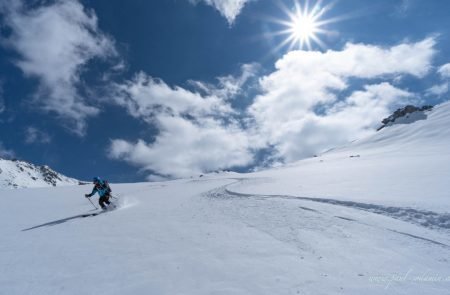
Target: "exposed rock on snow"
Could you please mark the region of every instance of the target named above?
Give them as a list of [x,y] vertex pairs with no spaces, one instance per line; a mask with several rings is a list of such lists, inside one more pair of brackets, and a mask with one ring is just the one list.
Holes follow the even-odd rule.
[[8,160],[0,158],[0,188],[18,188],[41,187],[72,185],[77,185],[81,183],[78,180],[65,176],[53,170],[47,166],[38,166],[24,161],[16,160]]
[[432,110],[433,106],[426,105],[420,108],[412,105],[408,105],[403,108],[399,108],[390,116],[382,120],[382,126],[377,129],[377,132],[385,127],[395,124],[407,124],[412,123],[418,120],[422,120],[427,118],[425,111]]

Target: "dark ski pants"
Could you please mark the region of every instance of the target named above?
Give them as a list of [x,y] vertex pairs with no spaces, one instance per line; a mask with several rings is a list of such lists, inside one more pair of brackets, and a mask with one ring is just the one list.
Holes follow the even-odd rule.
[[101,208],[105,208],[106,207],[105,204],[105,202],[108,206],[110,203],[109,199],[110,197],[109,195],[105,195],[99,198],[99,206],[100,204]]

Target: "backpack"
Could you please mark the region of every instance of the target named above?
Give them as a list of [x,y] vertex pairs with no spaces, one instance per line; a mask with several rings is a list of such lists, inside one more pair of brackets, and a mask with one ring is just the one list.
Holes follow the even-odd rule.
[[112,191],[107,180],[102,180],[99,184],[97,188],[97,190],[101,190],[106,192],[108,194],[112,192]]

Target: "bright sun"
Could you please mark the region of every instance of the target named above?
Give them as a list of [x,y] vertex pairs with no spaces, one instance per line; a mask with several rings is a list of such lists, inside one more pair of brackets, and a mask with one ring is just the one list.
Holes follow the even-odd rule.
[[294,48],[311,50],[314,44],[316,44],[322,48],[326,47],[324,43],[320,38],[320,35],[328,34],[332,33],[323,27],[326,25],[338,21],[340,18],[328,19],[323,19],[324,14],[331,9],[331,3],[322,7],[322,0],[315,1],[315,5],[311,7],[309,5],[309,1],[305,0],[303,7],[298,0],[294,0],[295,7],[292,9],[287,8],[281,1],[279,2],[280,6],[285,12],[288,18],[287,20],[272,20],[284,26],[283,30],[274,33],[273,35],[287,35],[286,39],[275,48],[277,50],[285,45],[289,44],[289,50]]
[[316,21],[312,15],[309,15],[297,15],[295,19],[291,22],[291,36],[294,41],[300,42],[301,46],[306,43],[306,44],[310,43],[310,40],[316,38],[316,34],[318,31],[318,25]]

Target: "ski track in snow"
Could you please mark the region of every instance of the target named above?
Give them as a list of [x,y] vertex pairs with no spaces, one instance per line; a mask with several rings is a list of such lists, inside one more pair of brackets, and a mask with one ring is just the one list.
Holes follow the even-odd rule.
[[[210,198],[225,200],[240,199],[245,200],[250,198],[256,200],[265,201],[273,199],[276,200],[290,200],[299,202],[304,201],[313,202],[336,206],[340,206],[369,212],[397,219],[424,227],[440,231],[447,232],[449,224],[449,214],[440,214],[429,211],[421,211],[416,209],[395,207],[361,203],[348,201],[342,201],[331,199],[302,197],[285,195],[276,195],[246,194],[233,191],[228,188],[231,186],[239,185],[250,182],[267,181],[267,179],[236,178],[236,182],[211,190],[203,195]],[[401,231],[395,229],[385,228],[373,224],[371,225],[364,222],[358,221],[352,218],[340,216],[333,216],[333,217],[350,222],[358,223],[363,225],[375,227],[411,238],[443,247],[450,250],[450,245],[436,240]],[[306,206],[297,206],[297,208],[316,214],[322,214],[320,211]],[[286,221],[285,225],[291,224]]]
[[[427,261],[433,261],[448,268],[448,257],[450,249],[450,239],[440,230],[433,230],[407,222],[393,219],[387,214],[390,210],[374,212],[353,206],[346,206],[338,202],[334,202],[289,196],[273,196],[237,193],[230,190],[232,186],[254,181],[254,179],[236,179],[236,182],[213,189],[203,194],[204,198],[211,200],[209,207],[221,211],[220,216],[228,216],[282,244],[288,245],[297,250],[298,257],[302,263],[312,263],[309,270],[327,280],[332,274],[333,265],[339,265],[345,260],[348,268],[358,272],[345,275],[354,276],[355,281],[367,280],[367,294],[447,294],[438,288],[432,291],[419,283],[414,287],[399,283],[381,277],[379,283],[385,286],[374,293],[369,287],[369,280],[376,280],[375,269],[389,273],[389,269],[395,269],[395,265],[409,265],[412,272],[429,267]],[[362,294],[347,289],[337,288],[333,294]],[[368,260],[379,261],[366,270],[362,267]],[[422,258],[418,259],[406,255],[402,258],[403,252],[407,253],[411,251]],[[340,252],[345,248],[344,252],[353,253],[350,261]],[[298,287],[304,290],[307,282]],[[405,264],[404,257],[409,257]],[[397,288],[393,288],[394,282]],[[334,270],[340,272],[344,270]]]
[[439,213],[426,210],[421,210],[412,208],[408,208],[388,206],[349,201],[344,201],[333,199],[296,196],[288,195],[268,195],[260,194],[240,193],[229,189],[230,186],[237,185],[242,185],[243,182],[248,181],[262,181],[259,179],[246,179],[240,178],[237,182],[227,186],[218,194],[223,194],[228,195],[228,197],[249,197],[274,198],[304,200],[348,207],[383,215],[436,230],[441,230],[450,233],[450,213]]

